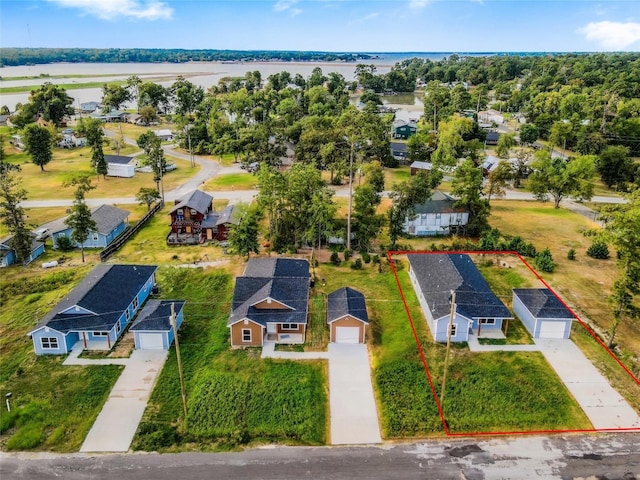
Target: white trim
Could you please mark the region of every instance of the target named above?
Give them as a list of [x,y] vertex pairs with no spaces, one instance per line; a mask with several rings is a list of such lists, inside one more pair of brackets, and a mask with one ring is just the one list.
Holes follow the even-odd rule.
[[[59,350],[59,339],[56,337],[41,337],[40,339],[40,343],[41,349],[46,350]],[[48,342],[49,346],[45,346],[44,343],[45,339]],[[54,342],[56,346],[52,346]]]
[[479,325],[494,326],[496,325],[496,318],[479,318],[478,321]]
[[[243,329],[245,328],[241,329],[241,339],[242,343],[251,343],[252,341],[252,329]],[[248,339],[249,340],[245,339],[245,333],[248,332]]]
[[329,324],[330,324],[336,321],[341,320],[348,317],[361,322],[362,323],[366,325],[369,323],[351,314],[345,314],[335,319],[326,322]]
[[107,337],[109,336],[109,332],[105,331],[93,331],[91,332],[94,337],[101,337],[99,336]]
[[257,301],[250,305],[250,306],[254,306],[260,303],[265,302],[269,304],[274,303],[276,303],[285,307],[291,310],[296,310],[296,309],[282,302],[272,298],[273,297],[267,297]]
[[244,322],[245,326],[247,324],[246,322],[251,322],[263,328],[264,328],[264,326],[257,322],[247,317],[245,317],[243,318],[238,320],[232,323],[227,325],[229,327],[233,327],[231,326],[235,325],[240,322]]
[[299,324],[293,323],[279,323],[281,330],[290,331],[298,331],[299,329]]
[[450,323],[452,324],[447,324],[447,335],[449,335],[449,329],[450,331],[450,335],[451,337],[455,337],[457,333],[457,323]]

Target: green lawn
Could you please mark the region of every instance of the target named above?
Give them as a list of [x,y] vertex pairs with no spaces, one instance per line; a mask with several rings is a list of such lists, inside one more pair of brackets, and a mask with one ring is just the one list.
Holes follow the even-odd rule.
[[261,360],[259,349],[230,350],[227,324],[233,281],[229,274],[221,270],[164,269],[159,271],[158,280],[165,298],[186,298],[184,325],[180,331],[180,345],[189,409],[186,422],[182,410],[176,358],[173,348],[159,378],[134,441],[134,448],[142,450],[173,450],[187,448],[228,449],[237,445],[264,441],[293,444],[322,444],[326,441],[327,419],[326,366],[320,362],[296,362]]
[[0,405],[0,445],[7,450],[48,450],[66,452],[77,451],[93,423],[122,368],[118,366],[62,366],[63,356],[35,356],[32,343],[27,334],[42,316],[79,282],[89,270],[90,266],[82,266],[45,273],[33,270],[13,270],[0,277],[0,353],[0,393],[3,398],[8,391],[12,392],[12,411],[8,414],[4,402]]
[[255,189],[257,184],[257,177],[248,172],[241,173],[221,174],[206,182],[202,187],[203,190],[208,191],[218,191],[241,190],[248,190]]

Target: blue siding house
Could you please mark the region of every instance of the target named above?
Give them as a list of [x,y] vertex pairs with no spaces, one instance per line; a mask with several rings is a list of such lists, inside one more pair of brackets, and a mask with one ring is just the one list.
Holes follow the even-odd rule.
[[69,295],[57,304],[28,335],[33,340],[34,350],[37,355],[50,354],[67,354],[77,342],[82,341],[84,348],[107,350],[111,348],[134,317],[141,306],[149,296],[155,284],[155,276],[156,266],[130,265],[111,265],[101,264],[94,268]]
[[176,320],[176,331],[178,331],[184,320],[183,309],[185,302],[180,300],[157,300],[153,299],[148,302],[140,313],[130,329],[134,334],[135,349],[152,350],[168,350],[174,339],[174,333],[170,322],[171,310],[171,306],[174,305],[174,312]]
[[513,319],[512,314],[491,290],[485,279],[467,254],[408,253],[407,257],[410,265],[409,276],[426,318],[427,323],[436,342],[447,342],[448,327],[450,319],[452,292],[455,292],[455,312],[452,324],[451,342],[467,341],[470,333],[478,334],[480,330],[501,330],[503,319]]
[[[0,240],[0,267],[7,267],[15,263],[17,259],[15,250],[13,248],[13,237],[11,236]],[[38,257],[45,253],[45,243],[37,241],[33,238],[31,246],[31,251],[28,257],[24,263],[26,265],[30,263]]]
[[[84,248],[103,248],[107,246],[111,243],[128,228],[128,222],[129,212],[106,204],[92,209],[91,217],[96,223],[96,230],[91,232],[84,244]],[[69,238],[74,230],[65,224],[66,217],[41,226],[50,230],[54,248],[57,248],[57,244],[58,238],[64,236]],[[79,248],[81,244],[74,245]]]

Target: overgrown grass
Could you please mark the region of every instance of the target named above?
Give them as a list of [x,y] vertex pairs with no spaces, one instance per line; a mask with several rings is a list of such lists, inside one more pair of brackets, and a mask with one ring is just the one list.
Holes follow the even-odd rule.
[[23,450],[36,449],[68,452],[78,450],[121,370],[119,366],[62,366],[62,356],[35,356],[32,343],[27,334],[48,310],[60,300],[87,273],[89,266],[77,267],[44,274],[30,269],[13,269],[10,275],[5,274],[0,277],[0,352],[0,393],[3,397],[8,391],[12,392],[12,412],[8,413],[3,401],[0,407],[0,445],[6,450]]
[[486,338],[479,338],[478,340],[481,345],[515,345],[532,344],[534,343],[531,336],[522,322],[518,318],[510,320],[505,320],[505,325],[502,330],[507,329],[506,338],[502,339]]
[[208,271],[166,268],[160,270],[158,276],[163,295],[168,298],[186,298],[185,321],[180,331],[180,347],[190,413],[185,422],[182,410],[176,358],[173,349],[156,385],[134,442],[134,448],[143,450],[182,449],[186,444],[195,442],[205,449],[226,449],[236,445],[266,440],[279,442],[321,444],[326,437],[326,374],[324,365],[313,362],[298,363],[265,361],[259,357],[260,349],[230,350],[227,324],[232,288],[232,277],[223,270]]
[[310,299],[310,309],[305,342],[304,347],[304,351],[325,351],[327,347],[329,339],[329,329],[326,322],[326,308],[323,294],[314,293]]

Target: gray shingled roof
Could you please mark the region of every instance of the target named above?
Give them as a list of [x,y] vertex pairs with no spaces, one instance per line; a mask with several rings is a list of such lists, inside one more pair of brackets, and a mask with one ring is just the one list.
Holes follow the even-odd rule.
[[427,162],[418,161],[414,161],[410,166],[410,168],[423,169],[428,170],[432,170],[433,166],[431,163]]
[[485,279],[467,254],[440,254],[408,253],[407,257],[417,279],[425,299],[432,313],[434,319],[440,318],[450,313],[450,301],[451,291],[456,291],[456,310],[462,315],[468,318],[513,318],[512,314],[491,290]]
[[194,190],[192,193],[183,199],[176,205],[171,209],[169,213],[172,213],[177,210],[181,208],[187,208],[194,209],[200,213],[206,213],[210,206],[213,200],[213,197],[199,190]]
[[184,307],[185,301],[181,300],[161,300],[153,299],[148,301],[138,315],[136,319],[130,328],[131,331],[169,331],[171,328],[170,320],[171,310],[171,304],[173,304],[176,317]]
[[[245,318],[249,319],[263,326],[270,322],[307,324],[309,289],[309,263],[303,259],[275,258],[251,258],[247,264],[244,275],[236,278],[231,314],[227,325],[231,325]],[[251,306],[269,297],[276,301],[291,307],[291,309],[258,309]]]
[[220,225],[230,223],[237,223],[237,219],[234,215],[235,207],[234,205],[228,205],[220,214],[216,222],[216,225]]
[[368,324],[369,322],[364,295],[358,291],[349,287],[343,287],[329,294],[327,298],[327,324],[347,315],[349,315]]
[[[111,329],[119,317],[133,300],[134,296],[138,293],[157,268],[156,266],[136,265],[119,265],[99,264],[77,286],[46,315],[33,331],[44,326],[48,326],[63,333],[75,330],[90,330],[103,331]],[[93,314],[68,314],[64,315],[59,313],[77,305],[83,309],[93,312]]]
[[445,193],[437,190],[432,193],[431,198],[424,203],[415,206],[414,209],[416,214],[437,213],[456,213],[468,212],[464,207],[454,207],[455,202],[456,200]]
[[[105,235],[109,233],[121,223],[129,217],[130,213],[127,211],[105,204],[102,205],[91,210],[91,215],[97,226],[97,232]],[[68,217],[63,217],[47,223],[41,226],[41,228],[47,228],[53,234],[70,228],[65,223],[65,221]]]
[[550,290],[545,288],[526,288],[524,289],[513,289],[513,293],[521,300],[524,305],[531,313],[535,318],[554,318],[571,319],[575,318],[574,316]]
[[130,163],[133,159],[134,158],[129,156],[113,155],[104,155],[104,157],[107,163],[120,164],[126,165]]

